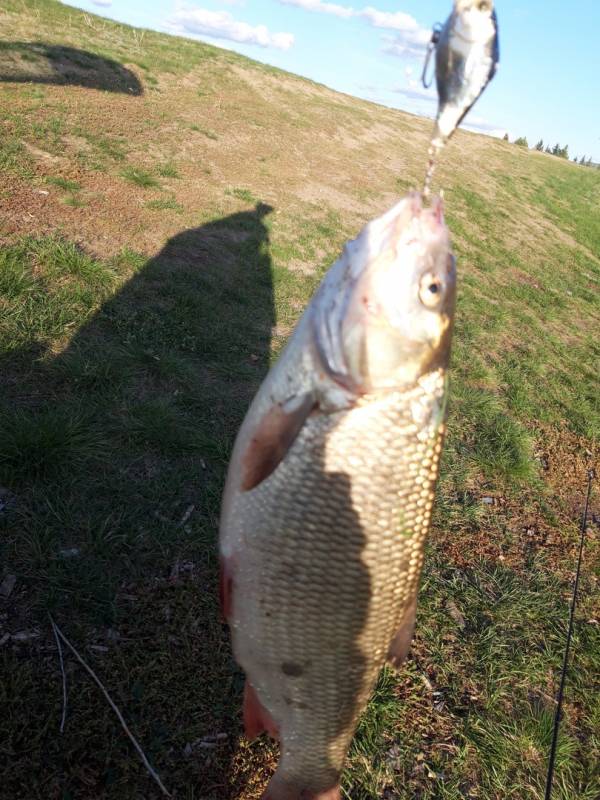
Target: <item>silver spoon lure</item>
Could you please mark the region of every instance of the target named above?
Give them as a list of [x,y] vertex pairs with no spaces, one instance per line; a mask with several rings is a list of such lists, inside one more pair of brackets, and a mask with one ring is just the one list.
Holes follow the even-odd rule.
[[432,56],[435,51],[435,73],[438,95],[438,108],[431,142],[428,153],[429,158],[423,194],[428,197],[438,155],[458,126],[495,74],[499,60],[498,24],[493,0],[455,0],[453,9],[444,26],[435,25],[428,49],[422,76],[423,85],[428,89],[434,77],[428,79],[427,72]]

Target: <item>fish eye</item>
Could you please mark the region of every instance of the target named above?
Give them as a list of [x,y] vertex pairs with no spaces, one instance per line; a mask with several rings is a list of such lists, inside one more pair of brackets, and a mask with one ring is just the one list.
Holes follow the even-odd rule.
[[483,12],[491,10],[490,9],[490,3],[486,0],[481,0],[478,5],[478,9]]
[[441,279],[436,275],[432,273],[427,273],[420,279],[419,297],[424,306],[428,308],[434,308],[441,303],[443,296],[444,285]]

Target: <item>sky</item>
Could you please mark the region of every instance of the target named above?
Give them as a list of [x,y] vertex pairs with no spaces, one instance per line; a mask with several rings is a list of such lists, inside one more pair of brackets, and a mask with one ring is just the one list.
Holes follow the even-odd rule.
[[[199,39],[309,78],[337,90],[395,108],[430,117],[435,115],[436,99],[433,89],[426,92],[419,81],[432,23],[444,21],[451,8],[451,0],[316,0],[105,0],[68,0],[68,4],[129,24]],[[531,147],[541,138],[546,143],[568,145],[570,157],[584,155],[600,162],[600,2],[596,0],[496,0],[500,37],[500,68],[492,81],[465,121],[465,127],[490,135],[526,136]]]

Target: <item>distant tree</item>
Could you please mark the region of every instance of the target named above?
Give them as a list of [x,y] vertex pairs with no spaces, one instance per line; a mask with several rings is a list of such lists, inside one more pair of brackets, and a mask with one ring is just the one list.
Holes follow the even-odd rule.
[[506,132],[503,137],[503,140],[508,142],[509,141],[509,137],[508,132]]
[[552,152],[552,151],[549,146],[550,145],[546,145],[545,150],[546,153],[551,154]]
[[579,162],[581,165],[585,165],[586,163],[586,161],[585,156],[582,156]]
[[589,157],[586,163],[587,166],[592,166],[592,159],[593,158]]
[[543,141],[541,138],[536,144],[535,146],[535,150],[540,152],[544,150],[544,146]]
[[568,145],[565,145],[562,149],[561,147],[560,154],[559,152],[560,157],[568,160],[569,158],[568,149]]
[[574,156],[572,160],[573,160],[573,163],[578,163],[578,157],[576,156]]
[[526,137],[520,137],[515,140],[514,144],[518,146],[521,146],[526,148],[528,147],[528,143]]
[[551,152],[552,152],[553,155],[558,156],[560,152],[560,146],[557,142],[553,147]]

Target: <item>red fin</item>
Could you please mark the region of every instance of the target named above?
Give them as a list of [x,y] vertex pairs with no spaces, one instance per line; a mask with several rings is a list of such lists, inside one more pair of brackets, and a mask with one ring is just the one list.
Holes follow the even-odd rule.
[[243,717],[245,733],[246,737],[251,740],[255,738],[265,731],[273,738],[277,739],[279,734],[278,727],[267,710],[263,706],[258,697],[255,690],[250,683],[246,680],[244,691],[243,710]]
[[392,641],[389,647],[387,659],[394,667],[399,667],[405,659],[409,651],[414,632],[417,602],[415,597],[406,610],[399,628]]
[[322,792],[314,793],[308,793],[305,791],[300,794],[301,800],[341,800],[341,793],[339,785],[335,786]]
[[243,458],[243,473],[241,487],[242,491],[248,491],[256,487],[272,473],[283,459],[292,445],[315,404],[314,395],[308,394],[301,397],[293,398],[284,405],[279,404],[272,407],[260,421]]
[[277,780],[277,775],[271,781],[261,799],[262,800],[341,800],[341,793],[339,784],[336,785],[324,791],[312,792],[306,788],[302,790],[285,784],[282,780]]
[[219,578],[219,592],[221,613],[224,619],[228,620],[231,614],[232,606],[233,584],[233,577],[230,563],[230,559],[221,557],[220,561]]

